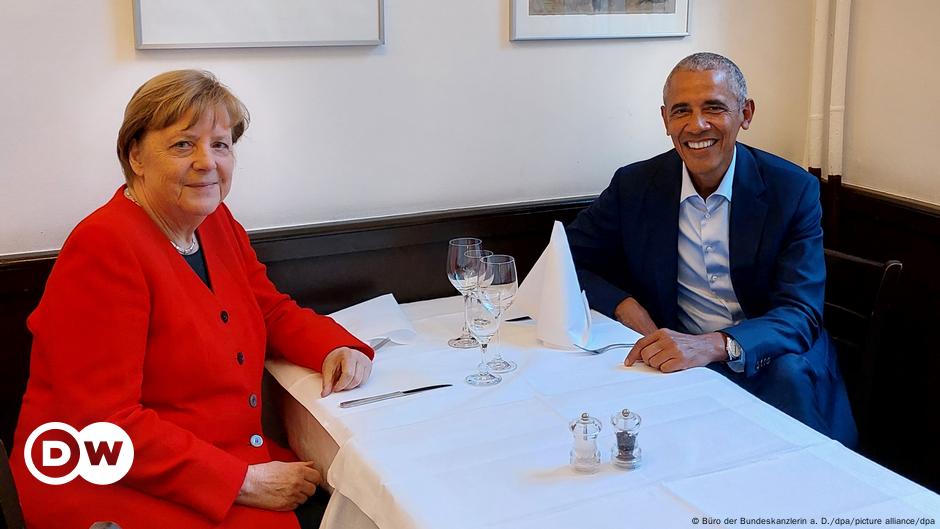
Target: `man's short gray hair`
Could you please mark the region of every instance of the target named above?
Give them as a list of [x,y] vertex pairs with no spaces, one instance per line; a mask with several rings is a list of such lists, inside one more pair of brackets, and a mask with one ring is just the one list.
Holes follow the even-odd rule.
[[671,79],[676,72],[683,71],[720,71],[725,73],[730,89],[742,107],[747,99],[747,85],[743,74],[736,64],[728,58],[718,54],[707,52],[700,52],[688,56],[681,60],[672,70],[666,80],[663,90],[663,97],[664,101]]

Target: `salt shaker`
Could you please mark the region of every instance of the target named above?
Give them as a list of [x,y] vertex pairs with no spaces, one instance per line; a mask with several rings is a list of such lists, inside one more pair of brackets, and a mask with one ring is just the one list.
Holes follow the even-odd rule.
[[637,443],[637,438],[641,421],[641,417],[627,409],[621,411],[611,416],[611,422],[614,426],[617,444],[611,449],[611,461],[617,467],[625,469],[634,469],[641,464],[642,452]]
[[571,422],[570,427],[574,440],[573,448],[570,453],[570,463],[576,471],[586,473],[594,473],[598,471],[600,466],[600,453],[598,449],[596,439],[602,428],[602,423],[584,411],[578,419]]

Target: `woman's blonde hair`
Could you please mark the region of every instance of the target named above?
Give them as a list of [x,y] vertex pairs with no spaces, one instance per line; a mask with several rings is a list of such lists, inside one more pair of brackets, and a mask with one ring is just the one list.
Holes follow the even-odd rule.
[[233,143],[237,142],[249,125],[249,113],[244,104],[210,72],[198,70],[176,70],[160,74],[147,81],[134,93],[125,110],[124,119],[117,138],[117,154],[127,182],[131,182],[135,175],[130,165],[129,156],[134,143],[140,141],[146,132],[165,128],[177,122],[188,112],[193,111],[190,126],[195,125],[206,112],[213,112],[220,106],[227,110],[232,136]]

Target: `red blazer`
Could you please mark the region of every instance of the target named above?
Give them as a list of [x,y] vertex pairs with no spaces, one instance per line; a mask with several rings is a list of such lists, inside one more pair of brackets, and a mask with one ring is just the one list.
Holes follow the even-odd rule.
[[[116,521],[123,529],[181,527],[192,528],[296,528],[294,513],[273,512],[233,504],[249,464],[292,459],[294,455],[266,439],[260,447],[252,446],[251,437],[261,434],[261,380],[266,353],[319,371],[326,354],[341,345],[356,348],[371,356],[373,351],[329,318],[304,309],[274,287],[250,245],[246,233],[223,204],[197,228],[212,288],[211,292],[142,209],[122,196],[122,187],[109,202],[78,224],[62,248],[40,303],[27,322],[33,338],[30,377],[18,423],[11,463],[27,523],[33,529],[70,527],[85,528],[97,520]],[[108,421],[123,427],[134,443],[135,457],[129,474],[113,485],[97,486],[78,478],[65,485],[52,486],[41,483],[25,469],[22,451],[27,437],[37,426],[50,421],[64,422],[80,430],[91,422]]]

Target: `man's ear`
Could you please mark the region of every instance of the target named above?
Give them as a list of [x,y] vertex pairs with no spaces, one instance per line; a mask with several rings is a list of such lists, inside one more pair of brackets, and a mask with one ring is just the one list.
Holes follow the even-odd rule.
[[661,114],[664,126],[665,132],[666,130],[666,135],[669,136],[668,125],[666,110],[666,108],[664,104],[662,107],[661,105]]
[[755,104],[753,99],[747,99],[742,109],[743,115],[743,120],[741,126],[742,130],[748,130],[749,126],[754,114],[755,110]]

